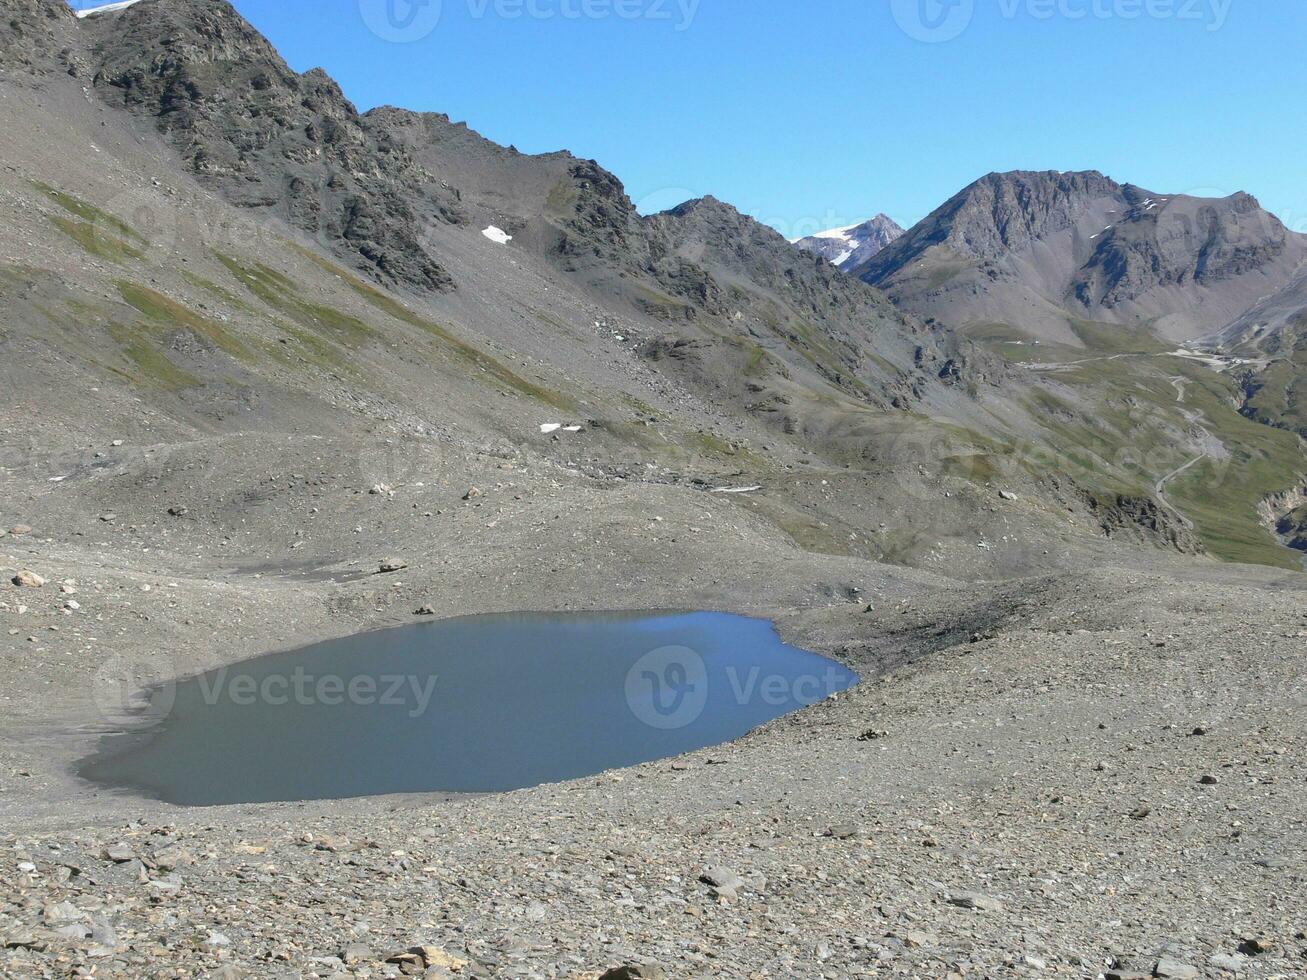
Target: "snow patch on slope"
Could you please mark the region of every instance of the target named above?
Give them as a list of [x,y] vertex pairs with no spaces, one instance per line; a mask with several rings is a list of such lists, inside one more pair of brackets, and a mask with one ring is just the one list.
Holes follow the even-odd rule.
[[119,1],[83,9],[75,10],[75,14],[77,18],[82,19],[95,15],[123,10],[135,5],[140,0],[117,0]]

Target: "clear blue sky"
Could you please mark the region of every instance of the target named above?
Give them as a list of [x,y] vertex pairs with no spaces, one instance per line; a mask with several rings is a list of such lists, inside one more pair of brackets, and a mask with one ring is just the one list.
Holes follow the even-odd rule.
[[[439,0],[440,18],[423,38],[408,44],[384,41],[365,24],[365,8],[377,19],[392,1],[402,24],[410,0],[234,0],[238,9],[271,39],[294,68],[326,67],[362,110],[384,103],[447,113],[497,141],[532,152],[567,148],[616,172],[642,210],[657,210],[709,192],[794,235],[884,211],[906,225],[919,219],[970,181],[992,169],[1093,169],[1166,193],[1224,194],[1249,190],[1294,227],[1307,231],[1307,134],[1302,103],[1307,91],[1307,3],[1254,0],[621,0]],[[433,7],[419,8],[411,31],[426,32]],[[949,39],[923,42],[935,21]]]

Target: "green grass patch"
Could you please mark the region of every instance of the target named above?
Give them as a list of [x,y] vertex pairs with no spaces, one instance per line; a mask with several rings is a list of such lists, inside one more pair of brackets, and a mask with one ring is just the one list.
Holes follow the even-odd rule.
[[124,266],[133,260],[138,260],[144,257],[143,251],[106,232],[101,226],[87,222],[75,221],[59,215],[51,215],[50,219],[54,226],[75,242],[85,251],[102,259]]
[[1173,350],[1176,345],[1159,339],[1148,326],[1142,325],[1129,326],[1096,322],[1068,316],[1068,323],[1071,329],[1089,351],[1104,354],[1161,354]]
[[255,308],[233,292],[189,270],[180,269],[181,276],[193,285],[220,300],[231,308],[252,314],[257,314]]
[[578,193],[577,189],[570,179],[563,178],[551,188],[546,201],[547,211],[555,215],[565,217],[571,214],[575,209]]
[[110,324],[109,333],[120,346],[123,354],[135,369],[125,375],[132,383],[152,385],[167,390],[174,390],[201,385],[200,379],[175,365],[158,346],[155,332],[135,325]]
[[325,271],[340,279],[344,284],[370,305],[394,319],[412,326],[437,339],[453,356],[486,375],[494,382],[517,393],[562,410],[570,410],[576,407],[573,400],[523,378],[494,357],[459,338],[443,326],[422,316],[352,273],[303,247],[292,243],[291,247]]
[[115,283],[124,301],[138,311],[146,321],[157,328],[166,329],[171,328],[186,329],[203,338],[233,357],[246,362],[254,361],[254,357],[248,347],[234,337],[219,323],[154,290],[129,282],[120,280]]
[[41,182],[33,181],[34,186],[48,198],[69,213],[88,222],[110,229],[118,236],[131,239],[143,246],[148,246],[149,242],[129,225],[120,219],[90,204]]
[[253,295],[270,307],[288,316],[304,327],[320,332],[350,348],[357,348],[381,335],[376,329],[358,318],[322,304],[305,299],[293,281],[283,274],[261,263],[246,265],[229,256],[214,252],[215,256],[234,277]]

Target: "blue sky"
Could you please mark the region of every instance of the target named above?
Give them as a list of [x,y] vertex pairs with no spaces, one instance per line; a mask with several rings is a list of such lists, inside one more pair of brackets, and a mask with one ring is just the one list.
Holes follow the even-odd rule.
[[298,71],[321,64],[362,109],[386,103],[446,113],[499,142],[533,152],[567,148],[616,172],[642,210],[655,210],[710,192],[794,236],[884,211],[904,224],[915,222],[978,175],[1005,169],[1096,169],[1160,192],[1216,195],[1249,190],[1294,227],[1307,231],[1307,131],[1301,102],[1307,90],[1307,4],[1241,0],[429,0],[430,7],[409,8],[409,0],[234,0]]

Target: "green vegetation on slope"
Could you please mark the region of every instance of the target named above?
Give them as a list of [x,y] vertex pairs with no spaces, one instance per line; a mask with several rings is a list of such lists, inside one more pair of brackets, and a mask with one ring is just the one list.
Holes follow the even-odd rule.
[[358,318],[304,298],[300,290],[287,276],[261,263],[246,265],[227,255],[215,252],[216,259],[253,295],[270,307],[288,316],[303,326],[323,334],[352,349],[380,336],[376,329]]
[[198,313],[160,293],[135,283],[120,280],[115,283],[124,301],[137,310],[155,333],[177,329],[185,329],[206,340],[233,357],[248,362],[254,359],[249,349],[232,335],[219,323]]
[[144,252],[105,232],[101,226],[85,222],[74,221],[59,215],[50,216],[52,224],[76,243],[88,253],[120,265],[125,265],[131,260],[144,258]]
[[111,230],[120,237],[131,239],[142,246],[148,246],[149,242],[126,222],[90,204],[41,182],[33,181],[34,186],[48,198],[69,213],[88,222]]
[[575,407],[575,403],[569,398],[524,379],[490,355],[459,338],[443,326],[421,316],[380,290],[344,269],[303,247],[291,244],[295,251],[336,277],[369,304],[394,319],[414,327],[439,340],[448,352],[468,365],[486,374],[496,383],[525,396],[566,411]]

